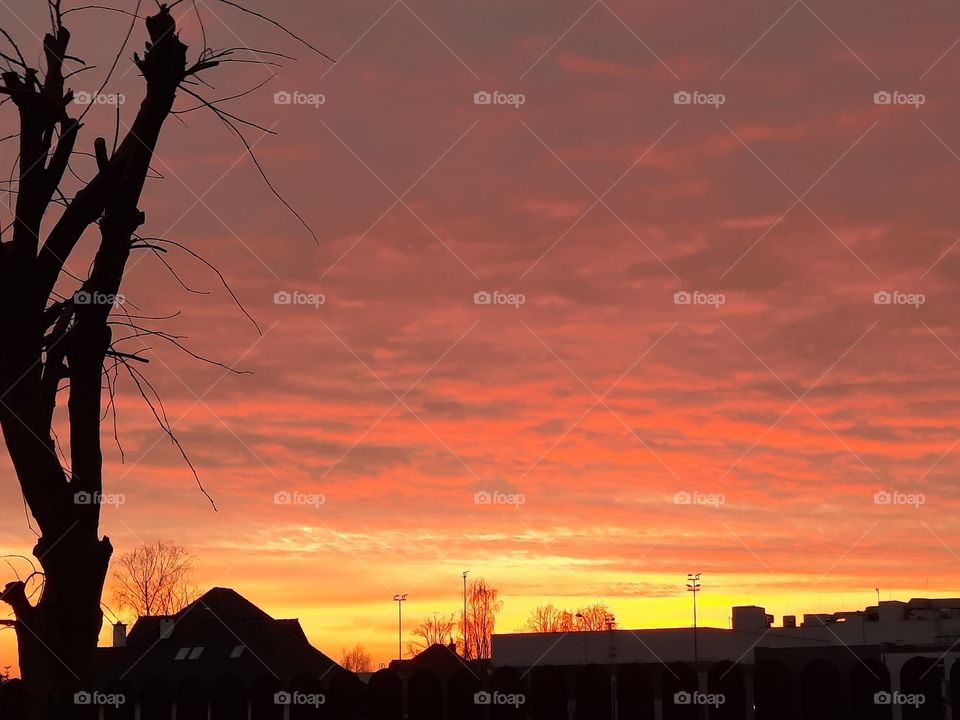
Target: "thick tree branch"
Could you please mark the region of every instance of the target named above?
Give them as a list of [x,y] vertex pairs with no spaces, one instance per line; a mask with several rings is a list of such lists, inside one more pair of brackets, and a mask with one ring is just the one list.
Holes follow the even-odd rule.
[[[77,302],[82,295],[75,295],[75,324],[71,330],[67,353],[70,382],[68,406],[70,423],[72,483],[76,488],[98,494],[102,488],[102,457],[100,445],[101,388],[102,366],[111,344],[111,333],[107,321],[119,289],[135,232],[145,219],[137,207],[161,130],[172,109],[177,89],[186,69],[186,48],[176,35],[172,18],[165,9],[158,14],[146,21],[151,40],[144,58],[135,59],[147,82],[147,92],[133,126],[109,162],[104,175],[109,181],[110,190],[105,199],[103,216],[100,221],[101,241],[90,275],[81,290],[84,303]],[[100,514],[94,506],[86,519],[96,525]]]
[[114,211],[137,206],[149,169],[149,165],[163,125],[171,111],[178,86],[186,74],[186,47],[177,37],[173,20],[166,9],[146,21],[151,40],[143,59],[136,57],[136,61],[147,82],[147,92],[132,126],[104,168],[105,148],[98,143],[97,158],[100,171],[74,198],[50,233],[39,254],[37,294],[42,297],[49,296],[66,261],[85,230],[112,206]]
[[10,605],[18,618],[30,617],[29,616],[32,609],[25,593],[25,583],[19,580],[8,583],[0,594],[0,600]]

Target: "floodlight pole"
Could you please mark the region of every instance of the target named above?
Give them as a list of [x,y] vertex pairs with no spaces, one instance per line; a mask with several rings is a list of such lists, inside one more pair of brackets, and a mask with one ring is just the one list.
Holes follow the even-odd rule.
[[689,573],[687,577],[687,591],[691,592],[693,596],[693,629],[694,651],[694,662],[698,663],[698,645],[697,630],[698,626],[697,617],[697,610],[696,597],[701,588],[699,580],[702,573]]
[[463,641],[463,655],[465,660],[469,660],[469,651],[467,629],[467,576],[470,570],[466,570],[462,572],[463,588],[463,613],[462,617]]
[[394,594],[393,599],[398,605],[398,660],[402,660],[402,602],[407,601],[407,594]]

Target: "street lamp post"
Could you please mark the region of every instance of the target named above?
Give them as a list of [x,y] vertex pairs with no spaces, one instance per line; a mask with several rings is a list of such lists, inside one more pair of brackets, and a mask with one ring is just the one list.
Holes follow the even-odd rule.
[[607,613],[604,619],[604,624],[608,632],[608,651],[610,663],[610,699],[612,715],[612,720],[618,720],[619,716],[618,705],[616,661],[616,650],[615,639],[613,634],[616,624],[615,615]]
[[394,594],[393,599],[398,605],[398,660],[402,660],[402,602],[407,601],[407,594]]
[[466,570],[462,572],[463,588],[463,612],[462,619],[463,641],[463,655],[465,660],[469,660],[469,650],[467,636],[467,576],[470,571]]
[[586,628],[584,627],[585,623],[585,617],[582,613],[578,612],[575,616],[575,618],[581,621],[581,631],[585,634],[583,635],[584,641],[583,645],[584,647],[584,666],[586,666],[588,662],[588,637]]
[[686,589],[693,594],[693,629],[694,651],[694,663],[698,662],[697,619],[697,610],[696,597],[701,588],[700,581],[701,573],[689,573],[687,577],[687,584]]

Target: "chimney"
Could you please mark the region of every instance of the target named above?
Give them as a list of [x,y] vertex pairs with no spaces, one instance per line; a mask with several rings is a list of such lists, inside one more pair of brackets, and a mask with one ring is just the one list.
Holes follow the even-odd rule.
[[116,648],[125,647],[127,639],[126,630],[127,628],[125,624],[121,622],[116,622],[113,626],[113,639],[112,646]]

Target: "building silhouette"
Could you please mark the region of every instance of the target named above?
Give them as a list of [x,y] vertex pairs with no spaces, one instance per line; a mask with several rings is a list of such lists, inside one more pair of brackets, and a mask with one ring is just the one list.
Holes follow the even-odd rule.
[[528,679],[534,703],[550,710],[531,710],[531,718],[573,719],[646,718],[657,720],[717,718],[800,720],[935,718],[960,719],[960,599],[914,599],[907,602],[889,601],[857,611],[784,617],[779,627],[761,606],[733,607],[731,628],[671,628],[562,633],[519,633],[493,636],[493,671],[510,671]]
[[106,698],[121,692],[127,700],[107,717],[169,718],[175,713],[177,720],[244,719],[249,713],[269,718],[282,713],[286,694],[301,693],[303,697],[323,695],[339,677],[356,678],[310,644],[297,619],[275,619],[230,588],[213,588],[175,615],[141,617],[127,635],[122,625],[114,626],[114,647],[98,649],[99,689]]
[[[493,658],[465,661],[452,647],[435,645],[414,657],[358,677],[311,646],[297,620],[276,620],[231,589],[214,588],[175,616],[140,618],[128,633],[116,626],[113,647],[98,650],[98,698],[125,697],[119,706],[76,705],[76,717],[85,720],[295,720],[310,718],[336,720],[799,720],[960,720],[960,598],[881,602],[863,610],[784,617],[778,626],[762,606],[733,607],[731,628],[698,628],[695,656],[693,628],[628,629],[559,633],[513,633],[493,635]],[[14,720],[23,717],[23,700],[15,680],[0,688],[0,718]]]

